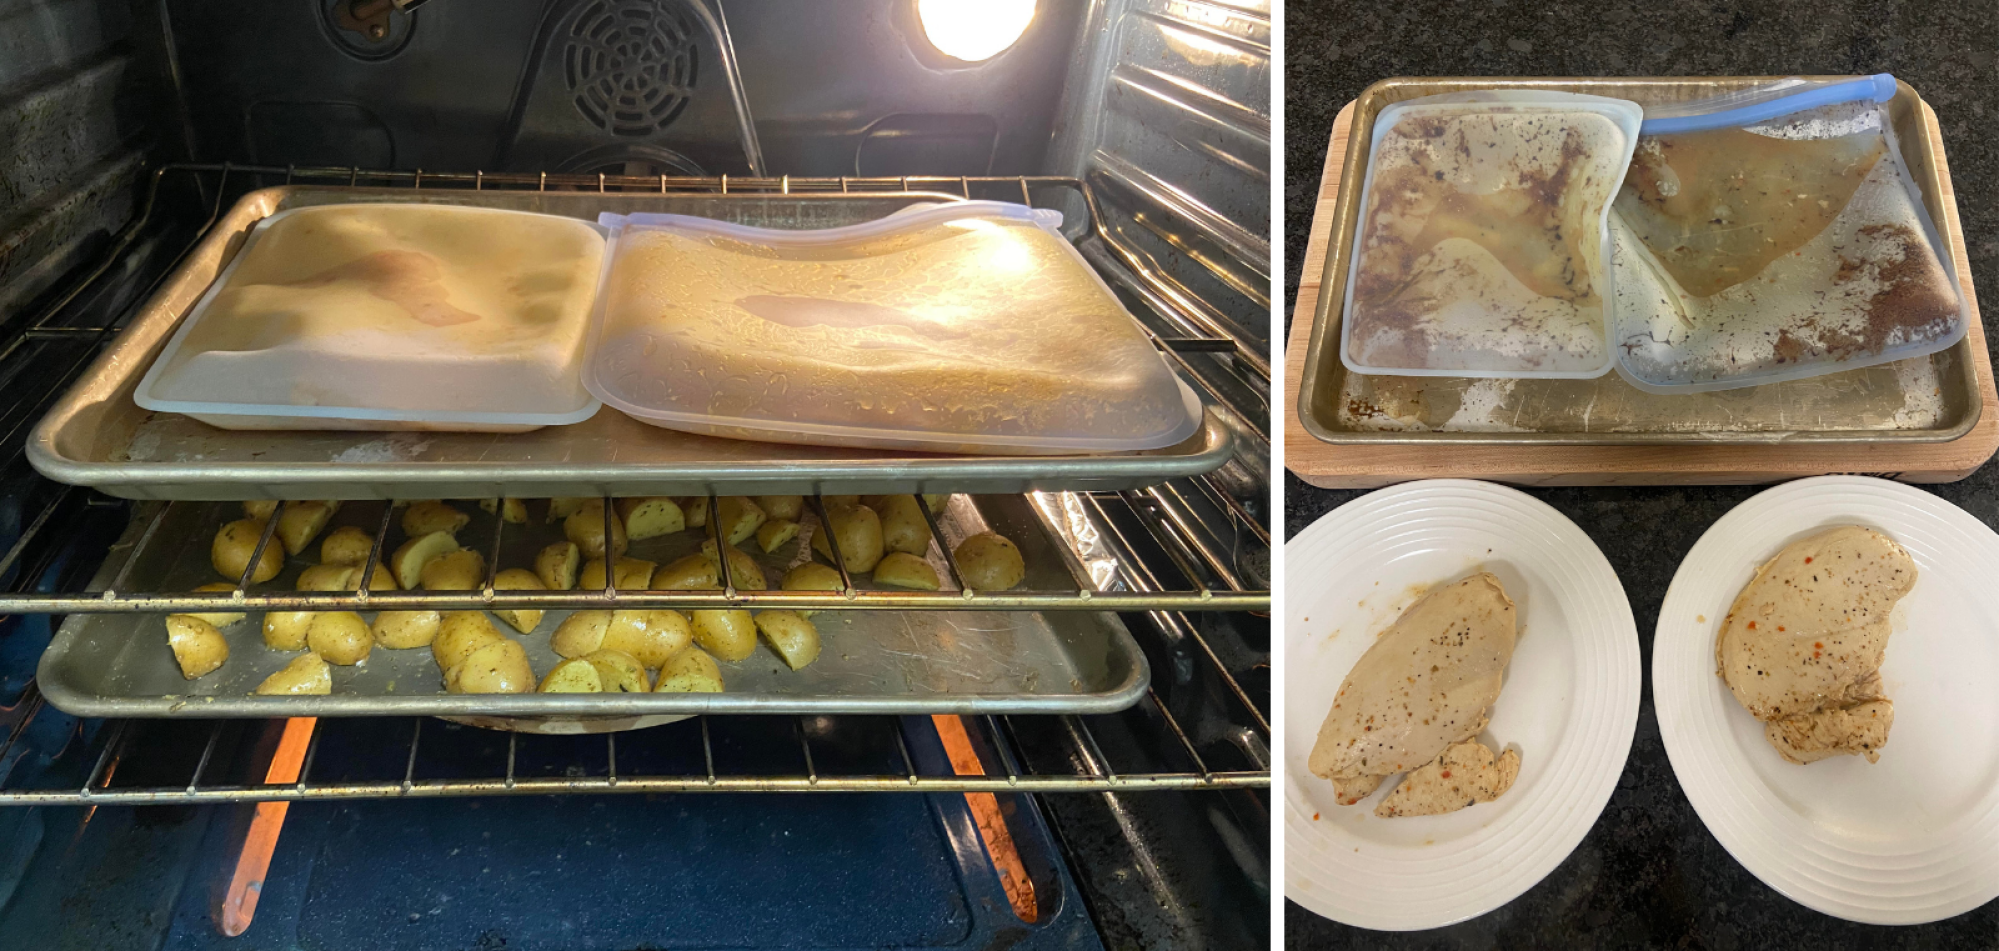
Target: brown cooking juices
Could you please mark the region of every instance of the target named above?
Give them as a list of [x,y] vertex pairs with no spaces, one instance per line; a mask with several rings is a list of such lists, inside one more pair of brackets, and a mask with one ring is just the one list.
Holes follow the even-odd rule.
[[1551,93],[1509,94],[1486,93],[1431,97],[1391,106],[1381,114],[1362,206],[1343,328],[1343,361],[1356,372],[1418,375],[1592,377],[1608,371],[1611,361],[1604,328],[1608,276],[1604,219],[1636,136],[1637,108],[1619,100]]
[[1960,297],[1879,104],[1865,100],[1818,106],[1752,124],[1649,134],[1642,137],[1613,209],[1618,291],[1615,325],[1620,369],[1630,382],[1652,392],[1693,392],[1793,379],[1932,353],[1954,343],[1964,332]]

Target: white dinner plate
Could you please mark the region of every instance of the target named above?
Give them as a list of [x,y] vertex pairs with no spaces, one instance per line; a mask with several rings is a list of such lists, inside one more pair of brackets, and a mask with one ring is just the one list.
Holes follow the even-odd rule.
[[[1410,930],[1446,925],[1496,909],[1534,885],[1565,859],[1590,829],[1616,785],[1629,752],[1640,702],[1641,668],[1635,625],[1621,585],[1607,560],[1584,533],[1556,510],[1520,492],[1490,483],[1451,480],[1412,483],[1371,493],[1333,511],[1286,543],[1286,897],[1319,914],[1347,924],[1382,930]],[[1339,806],[1330,784],[1307,770],[1308,756],[1337,689],[1363,652],[1424,590],[1480,570],[1492,571],[1515,603],[1520,626],[1516,649],[1483,740],[1496,748],[1517,747],[1522,754],[1518,780],[1500,799],[1441,816],[1378,819],[1371,810],[1394,785],[1393,780],[1355,806]]]
[[[1741,864],[1775,890],[1817,911],[1866,924],[1914,924],[1954,916],[1999,896],[1999,536],[1967,512],[1914,487],[1871,478],[1836,476],[1800,480],[1761,493],[1721,517],[1690,550],[1672,581],[1661,610],[1654,646],[1654,698],[1665,746],[1677,778],[1708,829]],[[1880,674],[1896,715],[1878,763],[1844,756],[1804,766],[1787,763],[1764,741],[1762,725],[1739,706],[1716,672],[1715,643],[1721,620],[1759,567],[1788,544],[1828,527],[1850,524],[1875,528],[1899,541],[1919,566],[1917,582],[1892,613],[1893,630]]]

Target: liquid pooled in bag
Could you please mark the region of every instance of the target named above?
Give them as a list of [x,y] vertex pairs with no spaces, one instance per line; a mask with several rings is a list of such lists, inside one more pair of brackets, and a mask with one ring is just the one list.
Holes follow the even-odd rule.
[[1642,137],[1614,206],[1618,262],[1618,333],[1625,369],[1649,384],[1683,385],[1793,377],[1800,368],[1823,366],[1826,371],[1931,351],[1961,333],[1961,314],[1951,276],[1936,253],[1903,166],[1892,153],[1872,102],[1811,109],[1765,126],[1725,128]]
[[1506,111],[1483,111],[1461,115],[1405,116],[1383,135],[1374,156],[1374,174],[1363,213],[1348,334],[1348,357],[1373,368],[1514,372],[1585,373],[1607,363],[1601,291],[1603,210],[1616,186],[1625,133],[1608,117],[1588,112]]

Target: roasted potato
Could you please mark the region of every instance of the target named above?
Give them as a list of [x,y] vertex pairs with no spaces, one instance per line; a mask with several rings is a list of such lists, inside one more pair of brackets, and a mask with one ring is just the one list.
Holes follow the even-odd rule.
[[630,655],[649,668],[659,667],[670,657],[690,643],[692,636],[689,620],[677,611],[661,609],[647,610],[622,610],[613,612],[608,622],[600,645],[601,649],[620,651]]
[[323,564],[363,566],[373,550],[373,537],[369,532],[354,526],[344,526],[335,530],[324,539],[321,545],[320,560]]
[[[247,615],[242,612],[211,612],[207,613],[194,613],[185,616],[198,618],[219,629],[242,621]],[[201,585],[193,590],[199,593],[222,592],[232,592],[235,588],[234,584],[217,582]]]
[[[606,557],[606,522],[602,500],[592,499],[563,521],[565,537],[578,545],[585,557],[597,558]],[[608,528],[610,533],[609,546],[611,556],[621,556],[628,550],[628,538],[621,522],[614,518],[609,520]]]
[[767,555],[780,547],[796,538],[801,528],[800,524],[791,520],[774,518],[763,523],[756,531],[756,538],[759,546]]
[[453,535],[471,521],[468,514],[440,500],[420,500],[411,502],[401,516],[401,526],[406,538],[416,538],[437,532],[445,532]]
[[404,590],[414,590],[421,584],[424,568],[432,561],[448,553],[461,550],[455,538],[450,532],[437,532],[408,540],[394,552],[390,559],[390,570],[397,584]]
[[334,592],[355,590],[358,585],[358,567],[350,565],[314,565],[302,570],[296,584],[296,590],[308,592]]
[[[838,592],[843,590],[840,574],[835,568],[815,562],[805,562],[791,569],[782,579],[781,588],[787,591],[817,591]],[[805,617],[809,617],[819,612],[807,610],[796,612]]]
[[419,577],[426,591],[458,591],[479,589],[485,584],[486,566],[482,553],[469,549],[459,549],[438,556],[423,567]]
[[537,684],[524,645],[502,636],[499,641],[488,643],[445,672],[445,685],[448,692],[465,694],[522,693],[532,692]]
[[[656,564],[646,560],[621,556],[617,561],[615,580],[617,589],[628,591],[640,591],[649,589]],[[579,587],[584,590],[602,590],[605,586],[605,564],[602,558],[592,558],[584,564],[578,580]]]
[[612,693],[635,692],[647,692],[649,688],[646,668],[638,659],[623,651],[608,649],[600,649],[580,658],[594,667],[598,675],[602,691]]
[[367,658],[374,644],[374,638],[368,624],[357,612],[324,612],[315,617],[309,625],[307,643],[311,651],[333,665],[348,666],[359,664]]
[[580,548],[573,542],[563,541],[551,544],[540,551],[535,558],[535,573],[549,590],[572,590],[576,585],[578,572],[582,557]]
[[294,501],[287,503],[278,518],[277,537],[282,543],[286,552],[291,555],[300,555],[325,526],[334,514],[336,503],[321,501]]
[[440,627],[430,646],[435,660],[441,670],[448,670],[482,647],[505,638],[493,625],[482,611],[446,612],[441,619]]
[[912,589],[935,591],[940,589],[940,580],[934,568],[922,558],[905,552],[890,552],[876,566],[873,573],[873,580],[880,584]]
[[952,497],[950,494],[924,494],[922,498],[925,505],[933,515],[940,514],[947,508]]
[[685,528],[698,528],[707,526],[709,513],[709,497],[705,496],[676,497],[675,502],[682,508]]
[[887,496],[877,510],[881,518],[881,528],[884,546],[887,551],[902,552],[920,556],[928,552],[933,537],[920,504],[913,495]]
[[575,498],[556,498],[550,499],[546,520],[549,524],[564,520],[588,503],[598,501],[598,499],[585,497]]
[[[500,571],[494,578],[495,591],[508,590],[548,590],[535,573],[525,569],[515,568]],[[544,615],[544,611],[535,609],[494,609],[494,614],[524,634],[532,633]]]
[[[263,520],[243,519],[230,522],[221,527],[214,539],[211,548],[211,561],[214,568],[227,579],[238,580],[248,566],[266,526]],[[252,583],[266,582],[277,576],[284,568],[284,554],[281,541],[274,538],[265,548],[250,579]]]
[[717,503],[716,512],[718,530],[730,545],[739,545],[754,535],[756,529],[766,521],[768,516],[756,503],[747,497],[731,496],[720,498]]
[[662,667],[658,681],[653,692],[723,692],[721,672],[714,659],[697,647],[690,647],[674,656]]
[[753,496],[758,506],[764,510],[768,518],[797,521],[801,518],[805,508],[803,496],[794,495]]
[[602,648],[612,612],[599,610],[575,611],[562,621],[551,635],[550,647],[559,656],[566,658],[579,658]]
[[537,689],[542,693],[595,693],[604,692],[598,669],[587,661],[579,658],[565,660],[554,666],[542,679]]
[[246,500],[240,503],[246,518],[259,521],[265,521],[269,519],[280,503],[276,500]]
[[741,661],[754,653],[757,640],[757,631],[751,612],[744,610],[698,610],[693,612],[691,628],[694,641],[717,658],[731,662]]
[[430,646],[440,632],[442,616],[438,611],[384,611],[379,613],[371,626],[371,630],[378,646],[388,649],[410,649]]
[[677,502],[667,497],[620,498],[616,503],[616,509],[623,522],[628,539],[635,541],[676,533],[686,529],[685,516]]
[[830,563],[835,559],[828,539],[829,535],[836,535],[840,551],[849,572],[869,572],[881,558],[884,550],[881,520],[875,511],[860,505],[835,506],[829,502],[826,512],[831,525],[823,525],[813,534],[812,547]]
[[169,647],[185,679],[193,680],[219,669],[228,659],[229,647],[226,639],[217,628],[200,617],[192,615],[169,615],[165,620]]
[[862,504],[860,495],[826,495],[821,497],[822,504],[829,509],[833,507],[850,507]]
[[262,634],[265,645],[272,650],[295,651],[306,649],[308,632],[311,622],[318,612],[300,611],[275,611],[264,614]]
[[954,553],[964,583],[974,590],[1006,590],[1018,585],[1024,577],[1024,563],[1018,549],[1012,541],[996,533],[986,532],[968,537],[957,546]]
[[[729,580],[738,590],[768,590],[767,579],[761,567],[751,556],[732,546],[727,549]],[[703,541],[702,556],[714,561],[716,549],[713,539]]]
[[801,669],[814,661],[820,652],[820,638],[815,625],[797,611],[764,611],[755,617],[756,626],[782,660],[793,670]]
[[698,553],[683,557],[658,569],[651,580],[651,589],[656,590],[700,590],[711,589],[719,585],[719,570],[716,561],[710,557]]
[[255,693],[262,695],[329,695],[331,691],[330,667],[325,660],[315,653],[308,653],[293,660],[284,667],[267,678],[256,688]]
[[483,499],[478,503],[482,509],[490,514],[497,511],[503,521],[513,524],[525,524],[527,520],[526,509],[523,500],[514,498],[505,498],[496,506],[494,499]]

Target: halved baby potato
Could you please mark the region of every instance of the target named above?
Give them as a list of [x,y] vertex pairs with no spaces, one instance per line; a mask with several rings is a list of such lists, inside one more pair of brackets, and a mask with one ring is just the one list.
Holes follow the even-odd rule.
[[458,542],[451,533],[440,531],[410,539],[398,548],[390,558],[390,569],[397,584],[404,590],[415,590],[422,582],[424,568],[432,561],[448,553],[460,550]]
[[692,693],[697,692],[724,692],[721,671],[713,658],[699,648],[691,646],[672,657],[662,668],[654,692]]
[[445,613],[441,619],[440,627],[431,644],[434,659],[441,670],[448,670],[480,648],[505,638],[482,611],[457,611]]
[[715,657],[725,661],[736,662],[747,658],[754,653],[757,641],[757,629],[751,612],[744,610],[698,610],[693,613],[691,628],[693,640]]
[[184,678],[193,680],[219,669],[228,659],[229,647],[226,639],[216,627],[200,617],[192,615],[169,615],[165,620],[169,646]]
[[875,510],[856,504],[841,506],[828,502],[827,510],[828,525],[823,525],[813,534],[812,547],[830,563],[835,560],[828,536],[836,538],[847,569],[853,572],[871,571],[883,555],[884,547],[881,520]]
[[602,499],[591,499],[563,520],[564,536],[578,545],[585,557],[604,558],[607,548],[613,557],[625,554],[628,548],[628,538],[623,524],[616,518],[608,519],[609,538],[606,542],[607,523]]
[[564,520],[588,503],[599,500],[588,497],[575,497],[571,498],[551,498],[549,502],[546,520],[549,524]]
[[698,528],[707,526],[710,509],[708,496],[677,497],[675,500],[682,510],[686,528]]
[[820,638],[815,625],[797,611],[763,611],[754,618],[756,626],[779,656],[793,670],[801,669],[814,661],[820,652]]
[[642,497],[616,500],[616,509],[624,523],[628,539],[635,541],[676,533],[686,529],[685,517],[680,507],[671,497]]
[[320,612],[302,611],[271,611],[264,615],[262,634],[266,647],[274,650],[289,651],[303,650],[307,648],[307,637],[311,621]]
[[538,693],[601,693],[603,689],[600,675],[596,667],[586,660],[578,658],[562,661],[553,667],[542,679],[538,687]]
[[480,507],[489,514],[497,512],[503,521],[513,524],[525,524],[527,519],[525,505],[523,500],[514,498],[504,498],[497,507],[493,499],[482,499],[479,503]]
[[447,692],[465,694],[526,693],[535,690],[536,682],[528,656],[522,643],[503,637],[498,641],[485,644],[444,673]]
[[420,579],[426,591],[461,591],[478,589],[484,585],[487,566],[481,553],[471,549],[458,549],[438,556],[425,565],[420,573]]
[[[243,612],[205,612],[203,613],[191,613],[185,616],[198,618],[217,628],[227,627],[243,620],[247,615]],[[235,590],[234,584],[217,582],[204,584],[193,590],[198,593],[210,593],[231,592]]]
[[373,549],[373,536],[365,530],[354,526],[344,526],[334,530],[321,542],[320,563],[331,565],[348,565],[361,566],[365,564]]
[[[220,528],[211,545],[211,563],[218,573],[229,579],[239,579],[247,568],[266,527],[266,521],[255,519],[243,519],[227,523]],[[284,568],[284,552],[281,541],[275,539],[265,547],[250,578],[251,583],[266,582],[277,576]]]
[[920,556],[928,552],[933,536],[921,506],[914,495],[887,496],[878,510],[881,517],[883,544],[888,551],[902,552]]
[[776,549],[793,540],[799,534],[801,527],[798,522],[787,519],[774,518],[762,524],[756,531],[756,538],[759,546],[766,554],[773,553]]
[[665,609],[621,610],[611,613],[599,649],[615,650],[631,655],[647,668],[659,667],[674,654],[685,648],[692,639],[690,621],[679,612]]
[[381,611],[371,626],[376,643],[386,649],[409,649],[430,646],[440,632],[442,616],[438,611]]
[[307,646],[316,654],[331,664],[342,666],[353,666],[365,660],[374,646],[374,637],[367,622],[358,613],[347,611],[321,613],[311,621],[308,629]]
[[[838,592],[844,590],[840,573],[833,567],[816,562],[805,562],[791,569],[782,579],[781,588],[786,591],[813,591]],[[796,612],[802,616],[809,617],[819,612],[809,610]]]
[[922,558],[906,552],[897,551],[886,554],[874,569],[873,578],[876,583],[911,589],[935,591],[940,589],[940,580],[934,568]]
[[582,557],[580,548],[574,542],[562,541],[553,543],[542,549],[535,558],[535,572],[549,590],[572,590],[576,585],[578,572]]
[[406,537],[415,538],[437,532],[454,534],[470,522],[470,515],[440,500],[420,500],[411,502],[401,517],[401,527]]
[[601,610],[587,610],[574,612],[563,620],[551,635],[550,647],[559,656],[565,658],[580,658],[602,648],[612,612]]
[[331,691],[331,669],[325,660],[315,653],[307,653],[295,659],[260,683],[254,693],[261,695],[329,695]]
[[719,583],[719,570],[716,560],[698,553],[683,557],[658,569],[651,578],[651,589],[656,590],[703,590],[715,588]]
[[986,532],[971,536],[959,543],[954,553],[964,584],[976,590],[1007,590],[1017,585],[1024,579],[1024,563],[1017,547],[1012,541],[996,533]]
[[278,518],[277,536],[281,541],[287,554],[300,555],[325,526],[336,511],[337,503],[322,501],[295,501],[287,503]]
[[[642,559],[621,556],[617,561],[615,577],[616,587],[622,591],[642,591],[649,589],[656,563]],[[605,586],[605,564],[602,558],[592,558],[584,564],[578,579],[578,586],[584,590],[602,590]]]
[[[495,591],[510,590],[548,590],[539,577],[534,572],[524,569],[514,568],[501,571],[494,578]],[[535,609],[494,609],[494,614],[524,634],[532,633],[544,615],[544,611]]]
[[769,516],[756,503],[747,497],[731,496],[720,498],[717,503],[716,512],[718,530],[730,545],[738,545],[752,537],[758,527],[766,521]]
[[[749,555],[732,546],[727,549],[727,563],[730,582],[739,590],[768,590],[767,579],[760,565]],[[716,556],[716,547],[712,538],[703,542],[702,556],[713,561]],[[720,576],[718,565],[718,583]]]
[[601,649],[584,656],[581,660],[593,666],[598,674],[602,691],[609,693],[643,693],[649,690],[646,668],[638,659],[625,652],[612,649]]
[[763,509],[769,518],[796,521],[801,518],[805,507],[803,496],[797,495],[768,495],[753,497],[758,506]]

